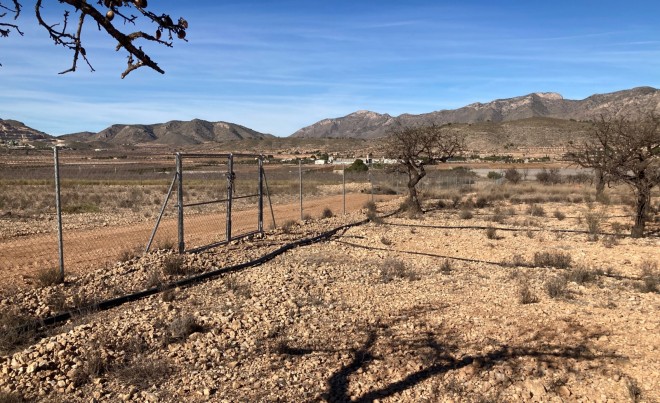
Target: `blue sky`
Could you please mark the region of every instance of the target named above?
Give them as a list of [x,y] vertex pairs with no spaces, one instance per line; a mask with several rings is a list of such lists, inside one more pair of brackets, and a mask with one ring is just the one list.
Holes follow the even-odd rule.
[[[0,39],[0,118],[19,120],[34,128],[55,135],[87,130],[97,132],[114,123],[154,123],[197,118],[235,123],[282,137],[324,118],[342,116],[361,109],[394,115],[429,112],[537,92],[557,92],[569,99],[582,99],[592,94],[610,92],[640,86],[660,87],[660,1],[463,1],[459,2],[411,1],[197,1],[151,0],[148,6],[156,13],[168,12],[174,17],[184,16],[189,22],[188,43],[177,41],[172,49],[146,44],[144,48],[166,72],[164,76],[143,67],[122,80],[120,76],[126,65],[125,53],[114,51],[114,43],[88,24],[84,46],[96,72],[92,72],[82,63],[76,73],[56,74],[70,67],[71,53],[52,44],[45,31],[35,24],[32,3],[23,0],[24,9],[19,22],[26,35]],[[55,1],[44,11],[55,23],[64,8]]]

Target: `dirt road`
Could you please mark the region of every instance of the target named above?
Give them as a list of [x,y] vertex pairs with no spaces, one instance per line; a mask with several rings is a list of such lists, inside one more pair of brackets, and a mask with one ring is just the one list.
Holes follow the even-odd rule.
[[[80,273],[92,267],[96,268],[112,264],[128,253],[142,254],[153,229],[154,222],[148,222],[116,227],[107,227],[64,233],[65,269],[67,273]],[[2,254],[2,279],[0,287],[4,288],[14,285],[22,286],[32,284],[36,272],[48,267],[58,267],[58,258],[57,237],[53,234],[39,234],[0,241],[0,250]],[[225,212],[220,213],[186,216],[184,227],[186,248],[193,248],[225,239]],[[317,219],[326,207],[331,209],[335,214],[341,214],[343,202],[340,195],[304,200],[304,213]],[[257,210],[237,211],[232,220],[232,234],[237,235],[255,231],[257,227]],[[172,245],[176,244],[177,234],[176,218],[169,218],[162,221],[155,239],[155,246],[166,244]],[[299,203],[273,205],[276,222],[279,227],[288,220],[300,220]],[[370,199],[371,195],[358,193],[346,195],[346,212],[358,210]],[[272,220],[267,206],[264,212],[265,229],[270,228]],[[390,199],[396,196],[382,196],[378,195],[376,201]]]

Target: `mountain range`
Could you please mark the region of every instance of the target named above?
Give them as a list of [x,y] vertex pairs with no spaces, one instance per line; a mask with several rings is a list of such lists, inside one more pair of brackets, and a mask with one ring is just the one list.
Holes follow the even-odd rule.
[[299,138],[326,138],[330,137],[371,139],[385,136],[393,128],[408,126],[454,123],[464,123],[468,124],[490,122],[496,123],[533,118],[552,118],[568,120],[586,121],[614,113],[630,116],[646,110],[658,110],[660,106],[660,90],[650,87],[638,87],[633,89],[604,94],[596,94],[582,100],[569,100],[556,93],[535,93],[512,98],[495,100],[487,103],[474,103],[458,109],[437,111],[418,115],[404,114],[396,117],[369,111],[358,111],[339,118],[325,119],[297,131],[290,137]]
[[[507,143],[517,146],[549,146],[562,145],[585,133],[588,127],[584,122],[594,119],[603,114],[618,114],[633,116],[641,111],[652,110],[660,111],[660,90],[650,87],[638,87],[632,89],[604,94],[596,94],[582,100],[569,100],[556,93],[536,93],[484,103],[474,103],[458,109],[437,111],[418,115],[404,114],[395,117],[370,111],[358,111],[343,117],[325,119],[297,131],[291,135],[290,139],[319,138],[327,139],[338,138],[372,139],[385,136],[393,128],[408,126],[453,123],[455,130],[463,130],[475,148],[500,148]],[[83,132],[65,135],[55,138],[29,127],[18,121],[0,119],[0,141],[62,141],[69,144],[119,145],[156,144],[175,146],[186,146],[246,139],[256,140],[274,138],[271,134],[261,133],[237,124],[225,122],[211,122],[199,119],[152,124],[115,124],[97,133]]]
[[65,135],[60,137],[61,140],[69,141],[109,143],[117,145],[122,144],[142,144],[146,143],[161,144],[176,146],[195,145],[210,142],[217,142],[230,140],[259,139],[275,137],[270,134],[264,134],[237,124],[225,122],[213,122],[197,119],[189,121],[170,121],[166,123],[153,124],[149,125],[135,124],[131,125],[115,124],[97,133],[85,132]]

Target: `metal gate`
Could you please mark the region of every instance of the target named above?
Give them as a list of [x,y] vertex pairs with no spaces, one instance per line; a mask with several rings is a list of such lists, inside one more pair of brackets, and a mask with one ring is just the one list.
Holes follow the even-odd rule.
[[178,249],[179,253],[200,251],[228,243],[236,239],[263,232],[263,156],[250,154],[206,154],[176,153],[176,171],[146,250],[150,248],[164,212],[172,195],[176,189],[176,204]]

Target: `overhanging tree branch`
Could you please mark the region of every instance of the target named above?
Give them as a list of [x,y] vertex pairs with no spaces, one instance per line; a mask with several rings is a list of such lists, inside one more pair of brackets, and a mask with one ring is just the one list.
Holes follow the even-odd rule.
[[[94,4],[85,0],[58,0],[65,8],[61,22],[53,23],[47,22],[42,14],[42,6],[43,0],[35,0],[35,13],[39,25],[45,28],[54,43],[73,51],[72,64],[70,68],[61,72],[60,74],[76,71],[78,62],[81,57],[87,64],[92,72],[94,69],[87,57],[82,38],[85,19],[89,16],[95,22],[99,30],[104,31],[118,42],[116,50],[125,49],[128,54],[128,66],[121,76],[123,78],[135,69],[145,66],[163,74],[164,72],[137,43],[138,41],[151,42],[172,48],[174,37],[186,41],[186,31],[188,24],[185,19],[179,18],[175,23],[168,14],[158,15],[147,9],[147,0],[99,0]],[[139,17],[130,13],[130,9],[136,11],[149,22],[156,25],[155,36],[140,30],[133,32],[123,32],[112,23],[117,15],[124,24],[133,25]],[[0,0],[0,8],[4,9],[13,14],[15,20],[19,16],[21,8],[21,0],[12,0],[13,7],[9,7]],[[7,37],[13,28],[22,35],[17,25],[4,22],[0,22],[0,36]],[[71,29],[69,25],[69,19],[72,13],[78,15],[76,27]],[[0,16],[0,21],[8,14],[3,12]],[[102,6],[106,8],[105,14],[101,10]],[[164,37],[169,40],[160,39]]]

